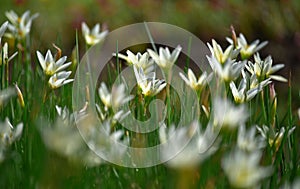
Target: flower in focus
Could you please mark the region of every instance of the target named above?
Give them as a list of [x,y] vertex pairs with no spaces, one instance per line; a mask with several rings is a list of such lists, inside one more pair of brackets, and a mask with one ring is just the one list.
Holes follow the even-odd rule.
[[272,66],[273,61],[270,55],[263,60],[261,60],[260,56],[258,53],[254,55],[254,62],[253,64],[250,60],[247,65],[246,63],[246,68],[252,75],[256,75],[259,80],[263,80],[267,78],[271,78],[271,79],[283,82],[284,82],[288,81],[283,77],[278,75],[271,75],[284,67],[284,64],[278,64],[274,66]]
[[[238,89],[236,86],[234,82],[230,82],[230,86],[232,94],[236,103],[242,103],[246,101],[249,101],[257,95],[263,88],[271,83],[270,78],[267,79],[259,83],[255,75],[252,75],[251,78],[244,72],[242,71],[243,78],[242,79],[239,84]],[[248,84],[249,82],[250,84],[250,85]],[[247,88],[250,87],[249,89]]]
[[239,126],[237,143],[238,148],[247,152],[252,152],[260,149],[264,147],[265,147],[265,141],[260,137],[256,137],[256,128],[254,127],[252,127],[248,130],[247,131],[245,125],[240,125],[242,126]]
[[8,118],[6,118],[4,124],[2,121],[0,124],[0,162],[2,162],[5,158],[5,154],[9,147],[17,140],[21,137],[23,129],[23,123],[18,124],[15,129],[14,127],[13,127]]
[[0,28],[0,43],[1,45],[1,41],[2,37],[4,34],[7,28],[8,24],[7,20],[6,22],[3,23]]
[[233,61],[235,60],[231,60],[227,61],[224,65],[221,65],[220,61],[219,63],[215,57],[208,57],[207,55],[207,58],[213,70],[223,81],[228,82],[232,81],[238,78],[240,75],[244,67],[245,63],[240,61],[238,62]]
[[17,36],[17,38],[21,39],[25,37],[30,33],[32,22],[35,18],[37,18],[39,14],[37,13],[31,16],[30,15],[30,11],[25,11],[20,18],[15,12],[11,10],[5,13],[6,16],[10,22],[9,26],[8,24],[8,28],[12,33],[13,35]]
[[287,130],[286,130],[285,127],[281,127],[279,131],[278,132],[274,131],[274,128],[272,127],[268,127],[265,125],[261,126],[263,127],[256,126],[257,130],[259,131],[261,135],[266,141],[270,146],[270,147],[274,147],[273,146],[278,150],[279,146],[280,147],[283,137],[286,132],[287,131],[287,136],[289,136],[293,133],[296,128],[295,126]]
[[146,52],[142,54],[139,51],[136,55],[134,54],[129,50],[126,51],[127,55],[128,56],[118,53],[119,54],[113,53],[113,56],[117,56],[118,54],[118,57],[125,60],[129,65],[133,65],[139,67],[137,68],[142,68],[145,73],[149,73],[153,71],[155,67],[154,68],[154,63],[153,59],[150,59],[149,61],[149,54],[150,53]]
[[184,74],[180,73],[179,72],[180,77],[184,80],[187,85],[188,85],[193,89],[197,91],[198,89],[199,91],[202,90],[211,80],[213,75],[212,74],[212,73],[208,75],[207,74],[206,72],[203,72],[201,76],[200,76],[198,80],[197,79],[195,75],[191,69],[188,69],[188,79]]
[[56,73],[50,77],[49,81],[48,82],[49,86],[53,89],[56,89],[73,81],[73,79],[69,79],[67,78],[71,75],[71,71],[62,71],[58,73]]
[[[258,40],[253,41],[250,45],[248,43],[246,39],[243,34],[240,33],[239,37],[237,39],[236,49],[240,49],[241,58],[244,60],[247,59],[255,53],[259,51],[261,49],[268,44],[267,40],[259,44],[260,41]],[[228,38],[227,37],[228,42],[232,44],[234,43],[232,39]]]
[[256,151],[251,153],[250,154],[245,152],[238,149],[236,149],[222,159],[222,167],[230,183],[233,187],[240,188],[254,188],[258,186],[260,181],[261,180],[271,175],[272,173],[272,168],[270,167],[261,167],[259,164],[262,153],[260,151]]
[[238,126],[240,125],[244,125],[248,117],[249,117],[248,112],[244,104],[242,104],[238,106],[234,106],[230,100],[226,99],[217,98],[212,102],[214,102],[213,107],[213,115],[214,125],[217,126],[222,126],[229,129],[234,129]]
[[[175,168],[185,168],[192,167],[196,166],[212,155],[218,148],[216,144],[212,146],[208,146],[209,144],[205,141],[207,140],[204,134],[199,131],[200,126],[196,120],[188,127],[182,127],[175,129],[173,124],[168,130],[165,125],[161,125],[159,131],[160,142],[162,143],[161,153],[163,159],[167,159],[171,154],[177,154],[175,157],[166,162],[167,166]],[[199,153],[200,149],[208,149],[203,153]]]
[[238,49],[234,49],[234,46],[232,45],[228,46],[226,50],[225,49],[224,53],[220,45],[213,39],[212,42],[212,47],[208,42],[207,44],[213,57],[215,57],[217,61],[223,64],[228,60],[232,60],[236,58],[239,52],[239,50]]
[[82,25],[82,33],[86,43],[87,44],[91,46],[99,43],[104,41],[105,38],[108,34],[108,30],[103,30],[105,31],[100,32],[100,25],[98,24],[95,25],[91,31],[85,22],[83,22]]
[[159,50],[159,54],[158,54],[152,50],[151,49],[147,49],[148,52],[151,57],[156,63],[159,67],[167,73],[168,73],[171,68],[178,58],[182,48],[180,47],[182,46],[178,46],[173,50],[172,54],[170,51],[168,47],[164,48],[160,47]]
[[140,89],[142,90],[142,94],[146,96],[154,96],[159,93],[159,92],[165,88],[166,84],[164,80],[157,79],[155,78],[156,76],[155,72],[152,72],[147,75],[146,76],[142,68],[137,68],[135,65],[134,67],[134,71],[137,82]]
[[65,62],[67,59],[67,57],[65,56],[62,57],[57,60],[55,60],[50,50],[48,50],[45,56],[45,57],[38,51],[36,52],[37,54],[38,59],[41,66],[44,72],[47,76],[51,76],[56,73],[65,69],[71,65],[71,62],[69,62],[65,63]]

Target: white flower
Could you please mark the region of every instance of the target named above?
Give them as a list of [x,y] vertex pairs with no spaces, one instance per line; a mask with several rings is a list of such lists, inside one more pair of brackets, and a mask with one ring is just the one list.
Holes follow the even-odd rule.
[[8,118],[6,118],[4,124],[2,121],[0,124],[0,162],[1,162],[5,159],[5,155],[6,151],[12,144],[13,143],[20,138],[23,130],[23,123],[18,124],[15,129],[14,127],[13,127]]
[[91,31],[85,22],[83,22],[82,25],[82,32],[83,36],[85,39],[86,44],[91,45],[91,46],[104,41],[105,38],[108,34],[108,30],[103,30],[105,31],[100,32],[100,25],[98,24],[95,25]]
[[237,143],[238,148],[247,152],[252,152],[260,149],[264,147],[265,147],[265,143],[261,137],[256,137],[256,129],[255,125],[254,127],[252,126],[247,132],[245,125],[240,125],[242,126],[239,126]]
[[273,61],[270,55],[263,60],[261,60],[260,56],[258,53],[254,55],[254,62],[253,64],[250,60],[246,66],[247,70],[253,75],[256,75],[258,79],[262,80],[268,78],[270,78],[279,81],[285,82],[287,81],[284,77],[277,75],[271,75],[284,67],[284,64],[278,64],[274,66],[272,66]]
[[134,98],[134,96],[132,95],[127,96],[125,92],[125,85],[123,84],[117,85],[119,86],[114,86],[111,92],[109,92],[105,83],[103,82],[102,82],[98,90],[98,93],[101,100],[106,107],[109,108],[113,107],[114,108],[118,108],[123,105],[125,104]]
[[20,17],[13,11],[12,10],[10,11],[5,13],[6,16],[11,23],[8,25],[8,29],[15,35],[19,38],[21,39],[28,35],[30,33],[32,22],[34,19],[38,17],[38,15],[37,13],[31,16],[30,15],[30,11],[28,11],[24,12],[22,16]]
[[222,65],[221,64],[221,63],[217,61],[218,60],[214,57],[208,57],[207,55],[207,58],[213,70],[222,80],[227,82],[232,81],[239,77],[244,67],[245,63],[245,62],[238,61],[240,62],[235,62],[234,60],[230,60],[224,63],[226,64]]
[[237,188],[249,188],[258,186],[259,182],[263,179],[271,175],[272,171],[272,167],[263,167],[259,166],[260,159],[262,155],[260,151],[256,151],[251,153],[250,154],[245,152],[238,149],[234,150],[236,151],[233,151],[222,159],[222,167],[231,185]]
[[195,75],[191,69],[188,69],[188,79],[184,74],[180,73],[179,72],[180,77],[184,80],[186,84],[190,86],[192,89],[196,90],[200,90],[204,88],[211,80],[213,75],[212,74],[212,73],[208,75],[207,74],[206,72],[203,72],[201,76],[200,76],[198,80],[197,79]]
[[[142,54],[139,51],[136,55],[134,54],[129,50],[126,51],[127,55],[128,56],[118,53],[118,58],[120,58],[126,60],[129,65],[133,65],[143,69],[144,73],[149,73],[153,71],[155,67],[154,68],[154,63],[153,59],[150,59],[149,61],[149,54],[150,53],[146,52]],[[117,54],[115,53],[113,53],[113,56],[117,56]]]
[[[268,43],[269,42],[265,41],[260,44],[258,43],[261,41],[257,40],[254,41],[249,45],[246,39],[243,34],[240,33],[239,37],[237,39],[236,49],[240,49],[241,58],[244,60],[245,59],[247,59],[255,53],[259,51],[261,49],[268,44]],[[233,44],[233,40],[228,38],[226,39],[230,42],[229,43]]]
[[7,20],[6,22],[3,23],[0,28],[0,43],[1,45],[1,41],[2,37],[4,34],[7,28],[8,24]]
[[[166,159],[170,157],[174,154],[175,156],[166,163],[168,167],[179,168],[183,168],[194,167],[198,165],[213,154],[217,149],[217,145],[210,146],[206,141],[207,140],[204,134],[200,133],[198,121],[194,121],[189,127],[182,127],[175,129],[173,124],[168,130],[165,125],[160,126],[159,133],[160,141],[162,144],[161,152],[162,156],[162,159]],[[203,153],[199,153],[201,149],[205,149],[209,149]]]
[[71,65],[71,62],[69,62],[65,63],[65,62],[67,59],[67,57],[65,56],[62,57],[56,61],[53,56],[50,50],[48,50],[45,56],[45,57],[38,51],[36,52],[37,54],[38,59],[41,66],[43,70],[46,75],[51,76],[56,73],[65,69]]
[[138,67],[134,66],[134,71],[137,82],[139,87],[142,91],[142,94],[146,96],[153,96],[157,94],[162,90],[165,88],[166,84],[164,81],[165,80],[155,79],[156,75],[154,71],[147,75],[146,76],[142,68],[136,68]]
[[50,78],[48,82],[49,86],[53,89],[56,89],[60,87],[73,81],[73,79],[69,79],[67,78],[71,75],[71,71],[65,72],[67,71],[62,71],[58,73],[56,73],[52,76]]
[[16,89],[12,87],[8,87],[8,88],[1,90],[0,91],[0,108],[6,104],[6,102],[10,101],[8,100],[15,96],[17,95]]
[[165,49],[161,47],[159,49],[159,54],[158,54],[152,50],[151,49],[147,49],[148,52],[152,58],[160,68],[167,72],[171,69],[173,65],[176,61],[181,51],[181,46],[177,46],[173,51],[172,54],[167,46]]
[[[281,127],[279,131],[277,132],[275,131],[273,127],[268,127],[265,125],[261,126],[263,127],[256,126],[257,130],[259,131],[261,135],[271,147],[274,146],[277,150],[281,144],[283,137],[286,132],[286,131],[285,127]],[[296,128],[296,126],[293,127],[287,130],[288,131],[287,136],[289,136],[293,133]]]
[[4,65],[5,64],[7,64],[19,53],[17,52],[16,52],[9,57],[8,49],[8,45],[9,44],[5,43],[2,50],[3,56],[2,61],[0,63],[1,66],[3,60]]
[[213,102],[213,115],[214,125],[223,126],[230,129],[234,129],[238,126],[240,125],[244,125],[248,117],[249,117],[248,112],[244,104],[238,105],[240,106],[235,106],[227,99],[215,98]]
[[212,55],[213,56],[217,59],[216,60],[222,64],[223,64],[228,60],[232,60],[236,58],[239,52],[239,50],[238,49],[234,49],[234,46],[230,44],[224,52],[223,51],[220,45],[213,39],[212,42],[212,47],[208,42],[207,44],[209,48]]
[[[236,103],[242,103],[246,101],[250,101],[253,98],[266,86],[271,83],[270,78],[267,79],[259,83],[258,82],[255,75],[252,75],[251,78],[248,77],[246,73],[242,72],[243,77],[239,84],[238,89],[236,86],[234,82],[230,82],[230,86],[232,94]],[[250,89],[248,89],[248,84],[250,81]]]

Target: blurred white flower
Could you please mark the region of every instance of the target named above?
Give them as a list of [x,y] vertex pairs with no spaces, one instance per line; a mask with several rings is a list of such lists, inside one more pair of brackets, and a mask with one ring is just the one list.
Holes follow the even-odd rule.
[[146,96],[154,96],[159,93],[159,92],[165,88],[166,84],[164,80],[157,79],[155,78],[156,76],[155,72],[152,72],[146,75],[145,74],[142,68],[137,68],[135,65],[134,67],[134,71],[138,86],[142,90],[142,94]]
[[293,133],[296,128],[296,126],[293,127],[287,130],[286,130],[285,127],[281,127],[279,131],[277,132],[275,131],[273,127],[269,127],[265,125],[261,126],[263,127],[256,126],[257,130],[259,131],[261,135],[271,147],[273,146],[277,149],[280,147],[283,137],[286,132],[287,131],[287,135],[288,137]]
[[[240,49],[241,58],[244,60],[245,59],[247,59],[255,53],[259,51],[261,49],[268,44],[267,40],[259,44],[260,41],[258,40],[253,41],[250,45],[247,41],[243,34],[240,33],[239,37],[237,39],[236,49]],[[233,40],[229,38],[227,38],[228,42],[233,45]]]
[[177,46],[173,51],[171,54],[170,51],[168,47],[164,48],[160,47],[159,50],[159,54],[158,54],[152,50],[151,49],[147,49],[147,50],[149,54],[159,67],[166,72],[170,72],[169,71],[172,67],[178,58],[182,48],[180,47],[182,46]]
[[11,10],[5,13],[6,16],[10,22],[9,26],[8,24],[8,28],[12,33],[13,35],[17,36],[17,38],[21,39],[28,35],[30,33],[32,22],[35,18],[37,18],[39,14],[37,13],[31,16],[30,15],[30,11],[25,11],[20,18],[15,12]]
[[218,97],[214,99],[213,104],[213,111],[212,109],[213,115],[214,125],[218,126],[222,126],[229,129],[234,129],[240,125],[244,125],[247,120],[249,116],[248,112],[244,104],[242,104],[237,106],[233,105],[233,103],[227,99],[222,99]]
[[285,82],[288,80],[283,77],[278,75],[271,75],[284,67],[284,64],[278,64],[274,66],[272,66],[273,61],[270,55],[263,60],[261,60],[260,56],[258,53],[254,55],[254,63],[253,63],[250,61],[249,60],[247,65],[246,63],[246,68],[252,75],[256,75],[259,80],[263,80],[269,78],[273,79],[278,81]]
[[7,28],[8,24],[7,20],[6,22],[3,23],[0,28],[0,43],[1,45],[1,41],[2,37],[4,34]]
[[256,135],[256,128],[257,127],[253,126],[248,130],[246,130],[246,126],[245,125],[240,125],[242,126],[239,126],[237,143],[238,148],[247,152],[252,152],[260,149],[264,147],[265,147],[266,144],[263,138],[259,136],[258,137],[254,136]]
[[0,162],[2,162],[5,158],[5,154],[9,147],[17,140],[21,137],[23,129],[23,123],[19,123],[16,127],[16,128],[13,127],[8,118],[6,118],[5,121],[0,123]]
[[83,22],[82,25],[82,33],[86,43],[87,44],[92,46],[93,45],[103,42],[105,38],[108,34],[108,30],[103,30],[105,31],[100,32],[100,24],[96,24],[91,31],[85,22]]
[[233,60],[227,60],[223,66],[220,62],[218,62],[216,58],[212,56],[212,57],[207,56],[207,58],[213,70],[223,81],[228,82],[232,81],[239,77],[240,76],[242,71],[244,68],[245,62],[240,62],[242,61],[236,62]]
[[217,61],[223,64],[228,60],[232,60],[236,58],[239,52],[239,50],[238,49],[234,49],[234,46],[230,44],[224,52],[223,51],[220,45],[213,39],[212,42],[212,47],[208,42],[207,44],[213,57],[215,57]]
[[53,89],[56,89],[73,81],[75,79],[69,79],[67,78],[71,75],[71,71],[65,72],[67,71],[62,71],[58,73],[56,73],[50,77],[49,81],[48,82],[49,86]]
[[202,90],[211,80],[213,76],[211,72],[208,76],[206,72],[203,72],[201,76],[200,76],[198,80],[197,79],[195,75],[191,69],[188,69],[188,79],[183,73],[179,73],[180,77],[184,80],[186,84],[190,86],[192,89],[197,90]]
[[51,76],[56,73],[65,69],[71,65],[71,62],[69,62],[65,63],[66,59],[67,61],[67,56],[64,56],[60,58],[57,60],[55,60],[50,50],[48,50],[45,56],[45,57],[38,51],[36,52],[37,54],[38,59],[41,66],[43,70],[46,75]]
[[[144,73],[149,73],[153,71],[154,69],[155,68],[153,59],[149,59],[150,57],[148,52],[146,52],[142,54],[139,51],[136,55],[134,54],[129,50],[126,51],[127,55],[128,56],[118,53],[118,58],[124,59],[129,65],[133,65],[143,69]],[[113,56],[117,56],[117,54],[115,53],[113,53]]]
[[260,181],[265,178],[270,176],[272,173],[272,169],[269,165],[269,167],[263,167],[259,165],[260,160],[261,156],[262,155],[260,151],[256,151],[251,153],[250,154],[245,152],[238,149],[236,149],[222,159],[222,167],[230,183],[233,187],[240,188],[254,188],[258,186]]
[[[174,168],[188,168],[197,166],[210,156],[218,149],[217,144],[211,146],[205,141],[207,140],[204,134],[200,132],[200,127],[197,121],[195,121],[189,126],[182,127],[175,129],[174,124],[168,130],[165,125],[160,126],[159,132],[160,142],[162,143],[161,154],[163,159],[169,157],[173,154],[178,154],[175,157],[166,162],[167,166]],[[208,149],[203,153],[199,153],[201,149]],[[186,143],[186,146],[181,146]]]
[[10,87],[7,88],[2,90],[0,90],[0,108],[6,104],[9,100],[10,99],[15,96],[17,95],[17,93],[15,89],[16,88]]

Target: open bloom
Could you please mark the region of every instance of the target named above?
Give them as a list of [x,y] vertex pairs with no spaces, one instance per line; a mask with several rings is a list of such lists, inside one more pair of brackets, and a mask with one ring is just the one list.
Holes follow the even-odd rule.
[[261,126],[263,127],[256,126],[257,130],[259,131],[261,135],[271,147],[273,146],[277,149],[280,147],[283,137],[286,132],[287,131],[287,136],[289,136],[293,133],[296,128],[295,126],[287,130],[286,130],[285,127],[281,127],[279,131],[277,132],[275,131],[273,127],[269,127],[265,125]]
[[85,39],[86,44],[91,45],[91,46],[101,42],[104,41],[104,40],[108,33],[108,30],[103,30],[105,31],[100,32],[100,25],[98,24],[95,25],[91,31],[85,22],[83,22],[82,25],[82,32],[83,36]]
[[173,65],[176,61],[178,58],[182,48],[180,47],[182,46],[178,46],[173,50],[172,54],[170,51],[168,47],[164,48],[160,47],[159,50],[159,54],[158,54],[152,50],[151,49],[147,49],[148,52],[152,58],[160,68],[167,72],[171,69]]
[[237,188],[248,188],[255,187],[259,185],[259,181],[271,175],[272,171],[272,167],[263,167],[259,165],[262,153],[260,151],[256,151],[251,153],[250,154],[245,152],[238,149],[236,149],[222,159],[222,167],[231,185]]
[[5,158],[5,154],[8,149],[14,142],[20,138],[23,130],[23,123],[18,124],[15,128],[13,127],[8,118],[6,118],[4,124],[2,121],[0,124],[0,162],[2,162]]
[[7,28],[8,24],[7,20],[6,22],[3,23],[0,28],[0,43],[1,45],[1,41],[2,37],[4,34]]
[[[162,158],[168,159],[172,157],[167,163],[166,162],[167,166],[174,168],[181,168],[194,167],[198,165],[213,154],[218,148],[216,143],[211,146],[207,143],[207,139],[204,134],[200,132],[200,127],[197,121],[193,121],[190,126],[180,127],[175,129],[174,125],[167,129],[165,125],[160,126],[159,133],[160,141],[162,144],[161,152]],[[206,149],[204,153],[200,153],[200,149]],[[175,154],[175,157],[171,156]]]
[[30,11],[25,11],[20,18],[15,12],[11,10],[5,13],[6,16],[10,22],[9,26],[8,24],[8,28],[12,33],[12,34],[17,36],[20,39],[24,38],[26,36],[30,33],[32,22],[34,19],[38,17],[38,15],[37,13],[31,16],[30,15]]
[[242,72],[243,77],[238,87],[236,87],[235,83],[232,81],[230,84],[231,91],[234,98],[235,102],[240,103],[242,103],[246,101],[249,101],[257,95],[263,88],[271,83],[270,78],[267,79],[261,82],[258,82],[257,78],[256,80],[256,75],[252,75],[249,79],[249,76],[244,72]]
[[50,78],[48,82],[49,86],[53,89],[56,89],[60,87],[73,81],[73,79],[69,79],[67,78],[71,75],[71,71],[65,72],[67,71],[62,71],[58,73],[56,73],[52,76]]
[[213,115],[214,125],[221,126],[223,126],[230,129],[234,129],[238,126],[240,125],[244,125],[249,115],[247,110],[243,103],[242,105],[237,106],[233,105],[233,103],[227,99],[216,98],[213,102]]
[[254,136],[256,135],[256,127],[254,126],[253,128],[253,125],[250,129],[246,130],[246,126],[244,125],[240,125],[242,126],[239,126],[237,143],[238,148],[247,152],[252,152],[260,149],[264,147],[265,147],[265,142],[262,137],[258,136],[259,137]]
[[164,80],[157,79],[155,78],[156,76],[155,72],[152,72],[146,75],[143,70],[142,68],[137,68],[135,65],[134,67],[134,71],[138,86],[142,90],[142,94],[146,96],[153,96],[157,94],[162,90],[165,88],[166,84]]
[[[247,59],[255,53],[259,51],[261,49],[268,44],[267,40],[259,44],[260,41],[258,40],[253,41],[250,45],[247,41],[243,34],[240,33],[239,37],[237,39],[236,49],[240,49],[241,58],[244,60],[245,59]],[[226,39],[230,42],[229,43],[233,44],[233,40],[229,38]]]
[[184,74],[180,73],[179,72],[180,77],[184,80],[186,84],[190,86],[192,89],[196,90],[200,90],[204,88],[211,80],[213,75],[212,74],[212,73],[208,75],[207,74],[206,72],[203,72],[201,76],[200,76],[198,80],[197,79],[195,75],[191,69],[188,69],[188,79]]
[[37,56],[40,64],[43,70],[46,75],[51,76],[56,73],[65,69],[71,65],[71,62],[69,62],[65,63],[65,62],[67,59],[67,57],[65,56],[62,57],[57,60],[55,60],[50,50],[48,50],[45,56],[45,58],[38,50],[37,52]]
[[284,64],[278,64],[274,66],[272,66],[273,61],[270,55],[263,60],[261,59],[259,54],[258,53],[254,55],[254,62],[253,64],[250,60],[246,66],[247,70],[252,74],[254,75],[254,74],[261,80],[268,78],[270,78],[279,81],[284,82],[288,81],[283,77],[278,75],[271,75],[284,67]]
[[244,68],[245,63],[240,61],[238,62],[233,61],[235,60],[231,60],[227,61],[223,66],[214,56],[209,57],[208,55],[207,58],[214,72],[224,81],[229,82],[234,80],[238,78]]
[[234,49],[234,47],[233,45],[229,45],[223,53],[223,51],[220,45],[213,39],[212,42],[212,47],[208,42],[207,44],[211,52],[212,56],[214,56],[217,60],[219,62],[222,64],[223,64],[228,60],[232,60],[236,58],[239,52],[239,50],[238,49]]
[[[153,71],[155,67],[154,68],[154,63],[153,59],[149,59],[150,57],[148,52],[146,52],[142,54],[139,51],[136,55],[129,50],[126,51],[127,55],[128,56],[118,53],[118,58],[124,59],[129,65],[133,65],[139,67],[137,68],[142,68],[145,73],[149,73]],[[117,56],[117,54],[115,53],[112,54],[115,56]]]

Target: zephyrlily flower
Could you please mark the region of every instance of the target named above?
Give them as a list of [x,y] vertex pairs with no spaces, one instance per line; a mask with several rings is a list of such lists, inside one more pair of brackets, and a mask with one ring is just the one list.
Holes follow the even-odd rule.
[[28,35],[30,33],[32,22],[35,18],[37,18],[39,14],[37,13],[31,16],[30,15],[30,11],[27,11],[20,17],[13,11],[12,10],[5,13],[6,16],[11,23],[8,25],[8,29],[12,32],[12,34],[17,36],[17,38],[21,39]]
[[142,68],[137,68],[135,65],[134,67],[134,71],[138,86],[142,90],[142,94],[146,96],[153,96],[157,94],[162,90],[165,88],[166,84],[164,80],[157,79],[155,78],[156,76],[155,72],[152,72],[146,76]]
[[217,60],[214,56],[210,57],[207,56],[207,58],[213,70],[223,81],[228,82],[232,81],[239,77],[244,67],[245,63],[245,62],[238,61],[240,62],[235,62],[234,60],[230,60],[228,61],[223,65],[219,62]]
[[71,71],[65,72],[67,71],[62,71],[58,73],[56,73],[52,76],[50,78],[48,82],[49,86],[53,89],[56,89],[73,81],[73,79],[69,79],[67,78],[71,75]]
[[238,148],[247,152],[252,152],[260,149],[264,147],[265,147],[266,144],[262,137],[256,137],[256,130],[255,126],[252,126],[250,129],[246,130],[246,126],[245,125],[241,125],[240,127],[239,125],[237,144]]
[[222,64],[223,64],[228,60],[232,60],[236,58],[239,52],[239,50],[238,49],[234,49],[234,47],[233,45],[229,45],[223,53],[223,51],[220,45],[213,39],[212,42],[212,47],[208,42],[207,44],[211,52],[212,56],[214,56],[217,60],[219,62]]
[[2,63],[2,62],[6,65],[19,53],[17,52],[16,52],[10,56],[9,57],[8,49],[8,45],[9,44],[5,43],[2,50],[3,56],[2,61],[0,61],[0,66]]
[[211,80],[213,75],[212,74],[212,73],[208,75],[207,74],[206,72],[203,72],[201,76],[200,76],[198,80],[197,79],[195,75],[191,69],[188,69],[188,79],[183,73],[179,73],[180,77],[184,80],[187,85],[188,85],[193,89],[197,91],[198,90],[202,90]]
[[[236,49],[239,49],[240,51],[241,57],[243,60],[247,59],[255,53],[259,51],[261,49],[268,44],[267,40],[259,44],[260,41],[258,40],[253,41],[250,45],[247,41],[243,34],[240,34],[238,38],[237,39]],[[232,44],[233,45],[234,43],[232,39],[228,38],[227,37],[228,42]]]
[[246,152],[239,149],[236,149],[222,159],[222,167],[230,183],[233,187],[240,188],[254,188],[259,185],[259,182],[263,179],[271,175],[272,173],[272,167],[263,167],[259,165],[262,154],[260,151],[256,151],[249,153]]
[[129,50],[126,51],[127,55],[128,56],[118,53],[118,55],[115,53],[113,53],[114,56],[118,56],[118,58],[124,59],[129,65],[133,65],[143,69],[145,73],[149,73],[153,71],[155,67],[154,68],[154,63],[153,59],[149,59],[149,54],[150,53],[146,52],[142,54],[139,51],[136,55]]
[[166,72],[168,72],[172,67],[178,58],[182,48],[180,47],[182,46],[178,46],[173,50],[172,54],[170,51],[168,47],[164,48],[160,47],[159,50],[159,54],[158,54],[154,51],[150,49],[147,49],[147,50],[151,57],[156,63],[160,68]]
[[56,73],[65,69],[71,65],[71,62],[69,62],[65,63],[65,62],[67,59],[67,57],[65,56],[62,57],[57,60],[55,60],[50,50],[48,50],[45,57],[38,51],[37,52],[37,56],[41,66],[43,70],[46,75],[51,76]]
[[90,45],[91,46],[99,43],[104,41],[104,40],[108,33],[108,30],[103,30],[105,31],[100,32],[100,25],[98,24],[95,25],[91,31],[85,22],[83,22],[82,25],[82,32],[83,36],[85,39],[86,44]]
[[258,53],[254,55],[254,62],[253,64],[250,60],[246,66],[247,70],[253,75],[255,74],[259,80],[264,80],[262,79],[270,78],[274,80],[285,82],[287,81],[284,77],[277,75],[271,75],[284,67],[284,64],[278,64],[274,66],[272,66],[273,61],[270,55],[263,60],[261,59],[259,54]]

